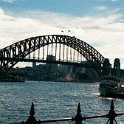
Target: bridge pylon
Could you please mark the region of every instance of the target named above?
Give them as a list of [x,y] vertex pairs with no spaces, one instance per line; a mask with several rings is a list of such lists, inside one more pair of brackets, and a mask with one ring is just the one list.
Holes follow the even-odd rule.
[[113,74],[114,76],[119,78],[120,76],[120,59],[119,58],[115,58],[114,62],[114,66],[113,69],[114,67]]
[[103,76],[107,76],[111,74],[111,66],[110,62],[108,58],[105,58],[104,62],[103,63]]

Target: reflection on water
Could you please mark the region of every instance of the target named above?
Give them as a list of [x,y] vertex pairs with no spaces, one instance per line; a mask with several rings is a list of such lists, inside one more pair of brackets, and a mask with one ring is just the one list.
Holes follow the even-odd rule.
[[[27,117],[29,116],[29,112],[30,108],[32,102],[34,102],[35,108],[35,116],[37,120],[42,120],[52,118],[56,118],[73,117],[75,116],[78,103],[80,102],[81,106],[81,111],[82,115],[87,116],[102,115],[107,113],[110,107],[111,100],[110,99],[100,98],[99,95],[98,88],[98,84],[90,84],[72,83],[68,83],[60,82],[62,83],[54,82],[27,82],[23,83],[0,83],[0,124],[8,124],[14,122],[19,122],[26,121]],[[114,102],[115,104],[115,110],[118,114],[118,112],[123,112],[124,110],[124,104],[123,100],[118,99]],[[94,119],[85,121],[85,124],[104,124],[108,120],[106,119],[100,118],[102,119]],[[121,116],[117,118],[118,123],[120,124],[124,123],[124,117],[122,116]],[[59,124],[63,123],[67,124],[74,123],[72,122],[59,122]]]

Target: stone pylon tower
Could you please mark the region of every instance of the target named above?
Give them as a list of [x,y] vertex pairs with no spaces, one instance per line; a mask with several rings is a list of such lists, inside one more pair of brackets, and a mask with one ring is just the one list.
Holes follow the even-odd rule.
[[111,65],[109,61],[110,60],[106,58],[104,61],[103,66],[103,76],[106,76],[111,75]]
[[113,71],[114,76],[120,78],[120,59],[119,58],[115,58],[114,63],[114,68],[113,66],[114,69],[114,73]]

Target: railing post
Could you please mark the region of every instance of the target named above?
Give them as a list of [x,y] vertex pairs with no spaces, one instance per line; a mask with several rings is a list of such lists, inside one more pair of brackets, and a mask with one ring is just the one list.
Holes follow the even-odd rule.
[[111,103],[110,110],[108,114],[107,113],[108,120],[106,124],[108,124],[109,121],[111,123],[109,124],[114,124],[114,120],[117,124],[117,120],[116,122],[115,118],[117,115],[115,112],[114,107],[114,103],[112,99]]
[[75,121],[76,123],[77,124],[81,124],[82,123],[82,119],[83,121],[84,119],[81,114],[81,111],[80,104],[79,102],[77,109],[77,113],[75,117],[71,119],[73,120],[71,121]]
[[27,124],[41,124],[39,123],[38,122],[35,118],[34,116],[35,114],[33,101],[31,107],[30,111],[30,115],[26,122],[24,123]]

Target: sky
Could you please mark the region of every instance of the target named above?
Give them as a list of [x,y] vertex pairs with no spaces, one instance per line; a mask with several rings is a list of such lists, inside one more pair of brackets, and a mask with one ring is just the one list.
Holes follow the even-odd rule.
[[[120,58],[121,64],[121,68],[124,68],[124,0],[0,0],[0,49],[1,49],[11,44],[24,39],[34,36],[40,36],[45,35],[58,34],[74,36],[79,39],[85,41],[99,51],[105,58],[109,58],[112,65],[115,58]],[[68,32],[69,29],[72,32]],[[60,32],[63,30],[65,32]]]

